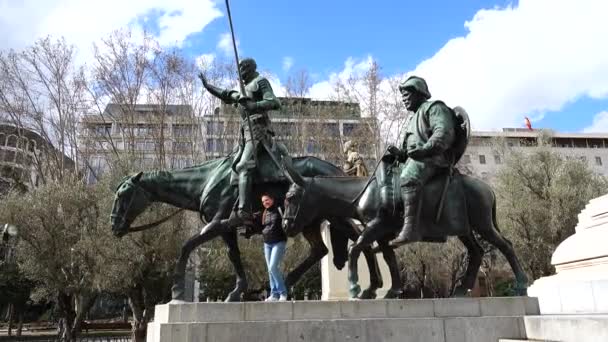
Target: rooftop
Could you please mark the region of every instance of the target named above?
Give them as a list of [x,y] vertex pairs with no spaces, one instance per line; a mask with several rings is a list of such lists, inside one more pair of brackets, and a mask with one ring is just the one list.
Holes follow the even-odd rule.
[[[502,131],[473,131],[472,135],[476,137],[490,137],[525,138],[535,138],[544,130],[538,129],[530,130],[526,128],[503,128]],[[558,132],[550,130],[553,138],[574,138],[597,139],[608,139],[608,132],[585,133],[575,132],[577,133],[563,132]]]

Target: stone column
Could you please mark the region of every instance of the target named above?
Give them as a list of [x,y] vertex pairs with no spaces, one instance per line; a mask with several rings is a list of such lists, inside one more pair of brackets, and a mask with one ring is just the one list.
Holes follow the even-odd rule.
[[563,241],[556,249],[552,257],[552,264],[556,269],[556,275],[541,278],[535,281],[528,291],[529,296],[538,297],[542,314],[608,314],[608,194],[591,200],[578,216],[579,221],[577,225],[575,234]]
[[[348,266],[348,261],[342,270],[338,270],[333,264],[333,252],[331,246],[329,229],[327,223],[325,223],[322,232],[322,237],[324,242],[330,251],[321,261],[322,285],[322,300],[342,300],[349,299]],[[382,298],[391,286],[390,275],[388,267],[381,254],[377,254],[379,267],[383,281],[383,287],[377,291],[377,298]],[[362,254],[358,261],[359,284],[363,290],[369,286],[369,273],[366,260]]]

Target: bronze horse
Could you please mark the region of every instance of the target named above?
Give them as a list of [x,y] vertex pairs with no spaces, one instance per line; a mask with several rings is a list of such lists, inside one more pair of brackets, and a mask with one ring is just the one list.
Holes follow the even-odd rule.
[[[124,180],[117,188],[111,216],[113,234],[119,237],[129,233],[132,222],[153,202],[162,202],[184,209],[199,212],[205,226],[200,233],[193,236],[184,243],[175,267],[172,294],[173,300],[184,300],[184,279],[186,266],[190,253],[198,246],[209,240],[221,236],[229,250],[228,256],[236,272],[236,285],[225,301],[238,301],[248,286],[240,255],[237,239],[237,227],[229,217],[237,200],[236,187],[230,185],[231,167],[234,154],[222,158],[211,160],[199,165],[179,170],[165,171],[141,172]],[[327,215],[325,216],[311,217],[307,225],[301,231],[311,247],[310,253],[286,278],[286,285],[289,287],[296,283],[307,270],[327,254],[328,250],[321,237],[320,225],[325,219],[331,223],[331,240],[334,253],[334,265],[340,270],[346,263],[348,239],[356,240],[360,233],[350,221]],[[329,175],[340,176],[345,175],[341,169],[332,164],[313,157],[293,158],[293,167],[299,172],[308,176]],[[375,292],[382,284],[375,255],[369,250],[365,250],[365,255],[370,266],[370,286],[366,291],[366,297],[375,298]],[[278,204],[282,202],[290,184],[288,179],[279,182],[256,184],[253,189],[257,197],[263,192],[271,191],[277,196]]]
[[[374,241],[378,242],[378,250],[382,251],[391,273],[392,285],[387,297],[394,297],[401,294],[401,280],[393,248],[387,244],[394,237],[401,227],[403,206],[397,198],[391,211],[380,207],[380,195],[375,176],[370,179],[356,177],[302,177],[299,172],[287,165],[286,170],[293,183],[286,196],[283,225],[288,235],[295,235],[305,226],[310,224],[309,218],[331,214],[337,217],[358,219],[366,227],[356,243],[349,248],[349,279],[351,296],[356,297],[360,290],[358,283],[357,260],[362,250],[369,247]],[[418,224],[426,242],[446,242],[448,236],[457,236],[467,249],[469,258],[465,274],[459,286],[455,288],[453,295],[464,296],[473,288],[481,263],[484,251],[479,244],[473,232],[499,249],[511,266],[516,278],[515,290],[520,295],[525,295],[528,281],[511,244],[499,231],[496,220],[496,200],[494,192],[484,181],[455,172],[447,191],[446,203],[442,204],[439,196],[445,185],[446,175],[438,176],[426,186],[423,192],[421,210],[418,216]],[[443,205],[443,209],[437,216],[437,208]]]

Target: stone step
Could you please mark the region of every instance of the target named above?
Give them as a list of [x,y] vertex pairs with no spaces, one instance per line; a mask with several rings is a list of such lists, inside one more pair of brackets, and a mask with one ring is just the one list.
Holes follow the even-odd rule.
[[608,315],[544,315],[540,316],[532,316],[524,317],[524,321],[527,338],[534,340],[568,342],[604,342],[608,341]]
[[496,316],[492,317],[393,318],[335,319],[279,320],[239,322],[173,323],[165,324],[154,322],[149,324],[147,342],[163,341],[212,342],[309,342],[349,341],[364,342],[494,342],[504,338],[524,339],[525,333],[522,316]]
[[539,315],[538,302],[536,298],[526,297],[496,297],[490,298],[419,299],[415,300],[372,300],[350,301],[315,301],[269,302],[222,303],[194,303],[157,305],[154,320],[158,323],[182,323],[195,322],[199,323],[220,322],[245,322],[249,321],[302,320],[368,319],[375,318],[429,318],[514,316]]
[[500,339],[497,341],[502,342],[560,342],[558,341],[540,340],[522,339]]

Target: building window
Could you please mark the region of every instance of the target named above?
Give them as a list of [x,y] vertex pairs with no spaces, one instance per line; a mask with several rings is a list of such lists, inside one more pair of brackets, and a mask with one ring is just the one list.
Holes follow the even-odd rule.
[[214,139],[209,138],[207,139],[206,140],[206,151],[209,152],[214,152],[215,150],[215,148]]
[[500,155],[494,155],[494,159],[496,164],[501,164],[502,162]]
[[174,137],[188,137],[192,136],[194,131],[194,127],[190,125],[174,125],[173,129],[173,133]]
[[604,165],[602,163],[602,161],[601,157],[597,156],[596,155],[595,160],[596,165],[600,166]]
[[327,134],[335,136],[339,136],[340,132],[339,133],[339,128],[338,123],[326,123],[322,125],[325,131],[325,134]]
[[479,160],[480,164],[486,164],[486,160],[485,155],[479,155]]
[[352,135],[356,128],[356,124],[352,123],[343,123],[343,135],[348,136]]
[[190,151],[192,147],[192,144],[189,142],[174,142],[173,145],[175,151]]
[[470,164],[471,162],[471,160],[470,155],[466,154],[463,157],[463,163],[466,164]]
[[18,140],[17,136],[11,135],[8,136],[8,137],[6,146],[11,147],[17,147]]

